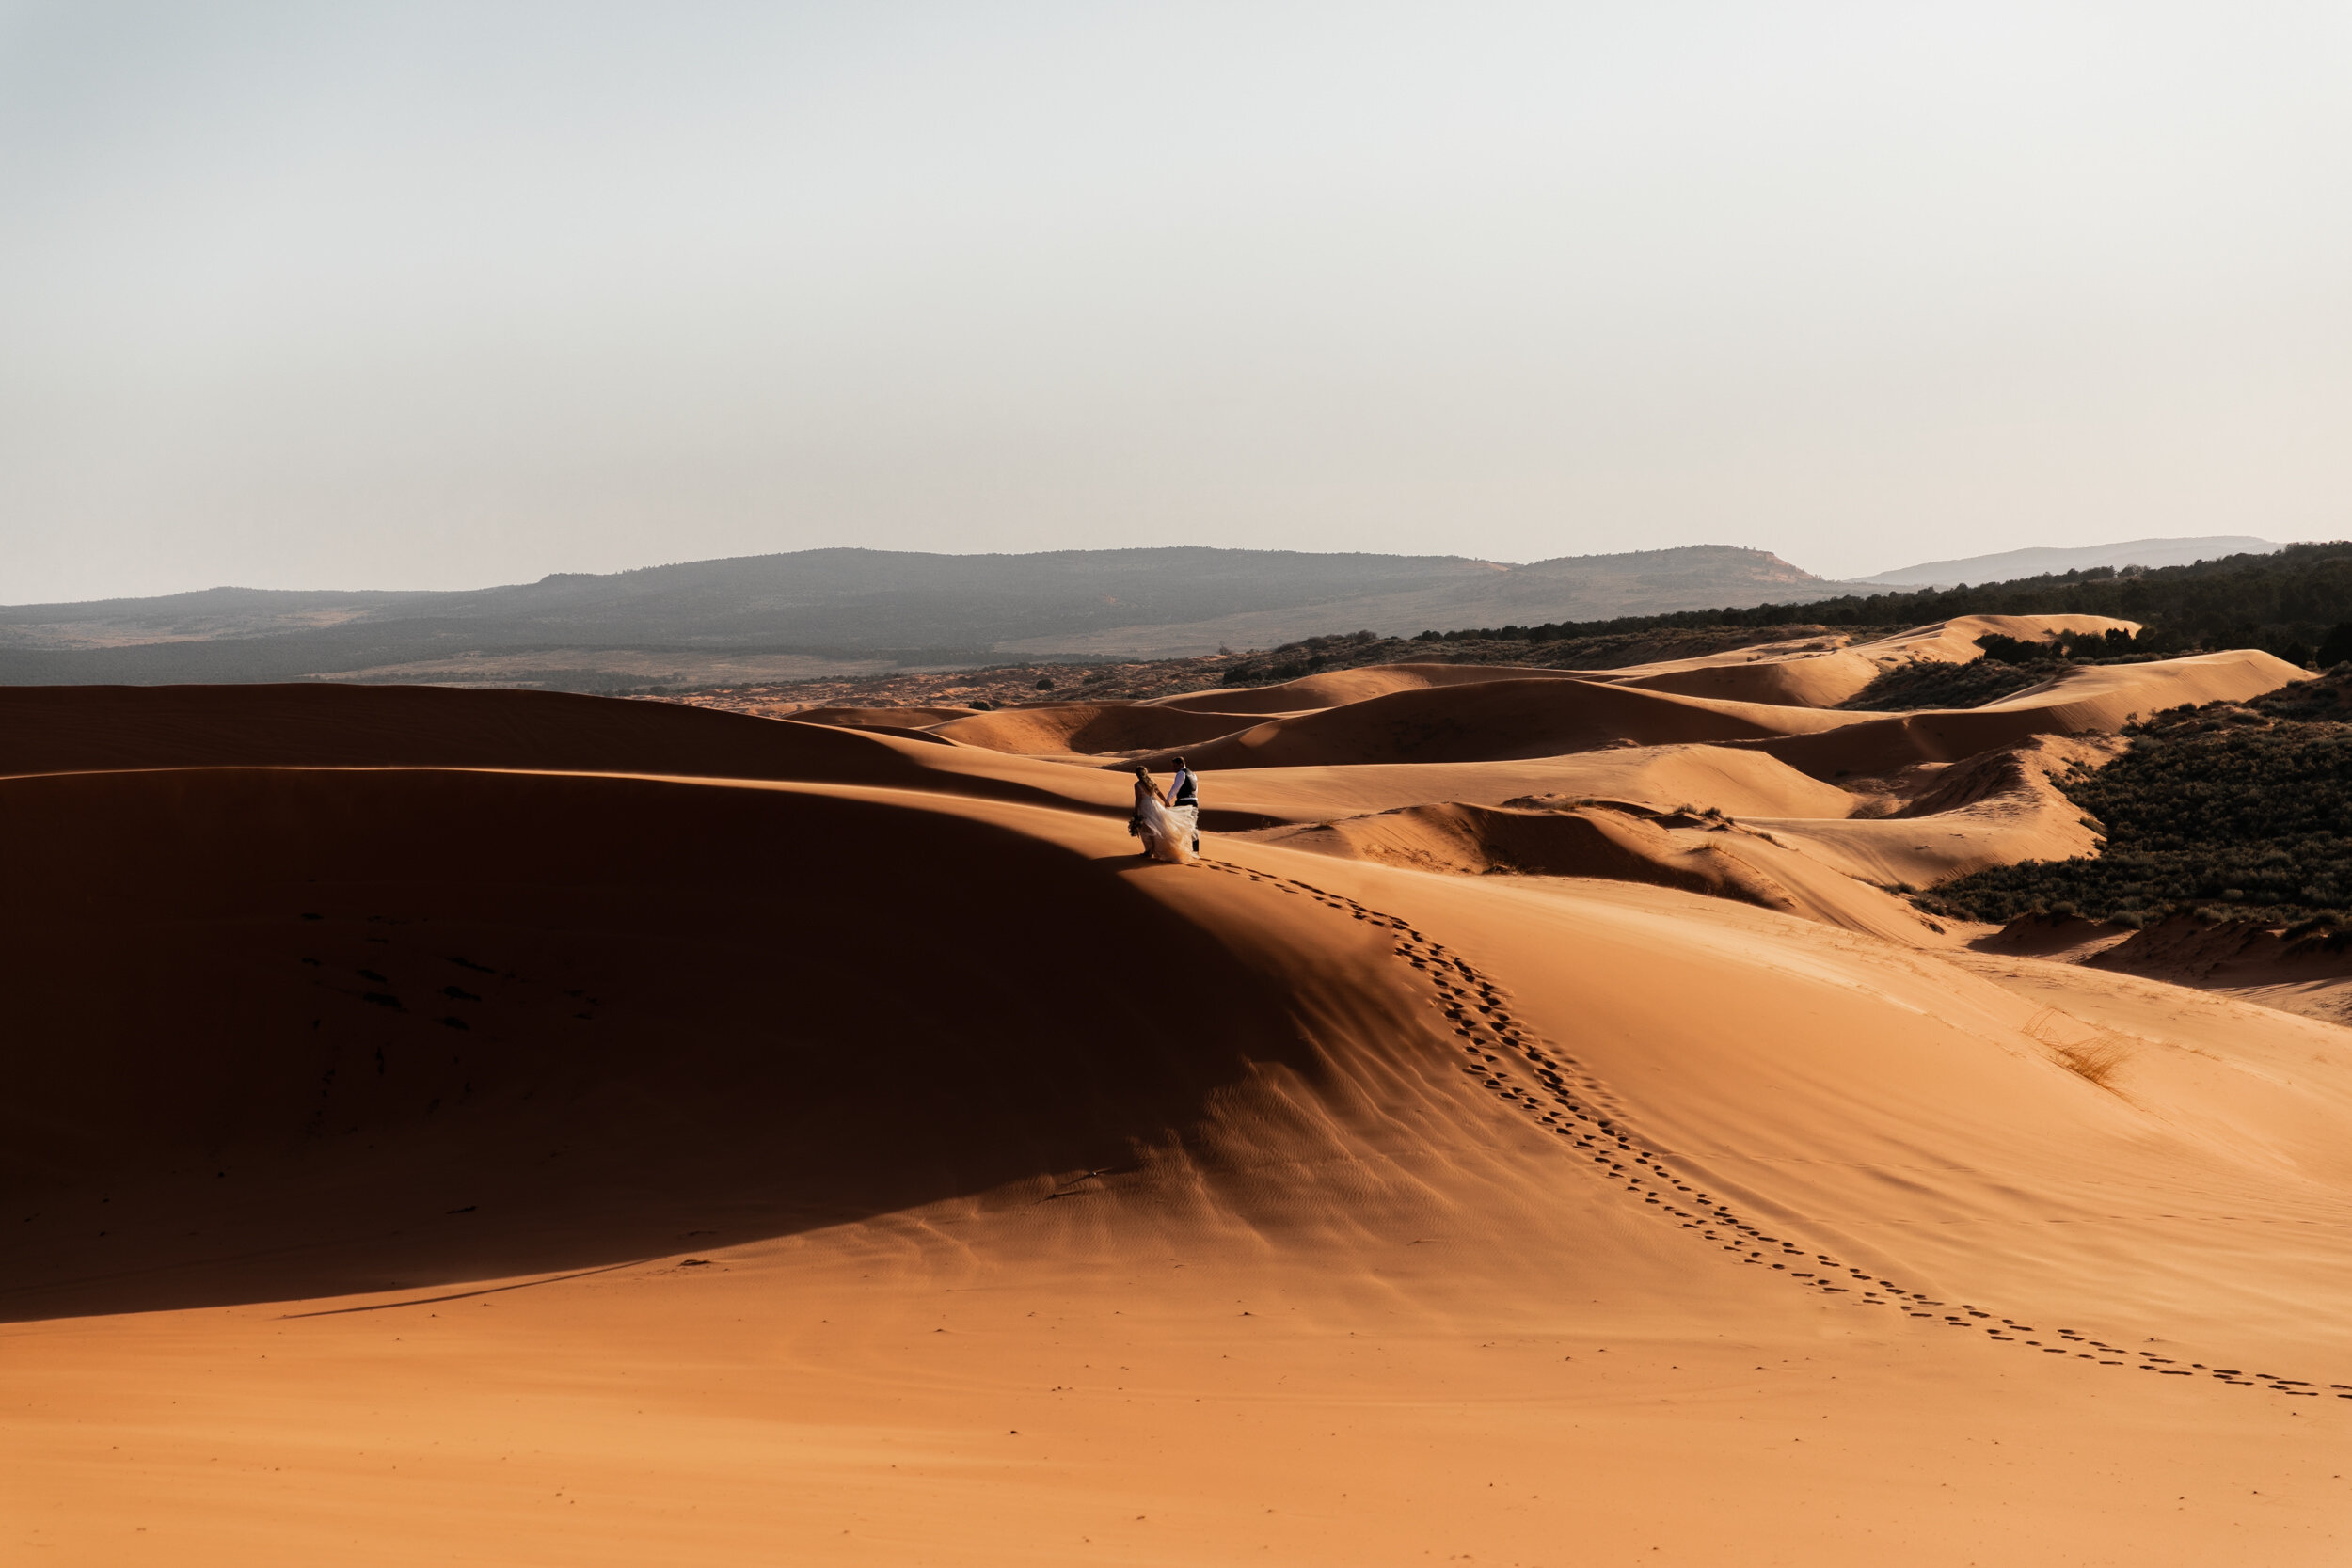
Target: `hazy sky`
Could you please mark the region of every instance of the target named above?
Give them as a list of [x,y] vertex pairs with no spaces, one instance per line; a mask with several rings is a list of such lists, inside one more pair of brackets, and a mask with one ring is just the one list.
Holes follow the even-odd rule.
[[1280,4],[717,3],[0,0],[0,600],[24,602],[216,585],[451,587],[834,544],[970,552],[1171,543],[1539,557],[1706,542],[1756,545],[1830,575],[2000,549],[2170,533],[2352,536],[2352,4],[1809,3]]

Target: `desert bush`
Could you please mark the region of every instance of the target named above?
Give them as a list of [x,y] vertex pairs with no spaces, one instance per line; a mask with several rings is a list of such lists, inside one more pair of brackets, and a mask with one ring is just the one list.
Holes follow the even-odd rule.
[[2352,684],[2350,673],[2298,684],[2252,702],[2169,709],[2125,730],[2131,744],[2120,757],[2094,770],[2078,769],[2054,781],[2106,833],[2105,850],[2095,856],[1991,868],[1937,888],[1938,906],[1979,919],[2004,921],[2070,904],[2090,918],[2141,923],[2169,913],[2225,905],[2227,915],[2280,925],[2321,918],[2335,922],[2352,899],[2352,721],[2282,715],[2344,709],[2326,689]]
[[2039,685],[2068,666],[2049,657],[2022,663],[1988,657],[1963,664],[1925,661],[1901,665],[1883,672],[1854,696],[1836,705],[1847,710],[1882,712],[1977,707]]

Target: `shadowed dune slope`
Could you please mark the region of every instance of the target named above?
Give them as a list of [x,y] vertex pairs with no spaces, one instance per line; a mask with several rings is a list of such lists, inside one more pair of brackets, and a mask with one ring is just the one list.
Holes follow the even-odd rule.
[[[11,1008],[0,1170],[12,1221],[0,1235],[0,1315],[20,1316],[322,1294],[495,1273],[596,1265],[660,1251],[698,1226],[770,1234],[997,1186],[1041,1170],[1109,1166],[1191,1119],[1247,1058],[1302,1059],[1282,998],[1239,970],[1214,939],[1060,845],[971,817],[779,789],[590,777],[401,770],[199,769],[16,779],[0,784],[13,838],[4,963]],[[1135,951],[1150,951],[1197,982],[1180,1016],[1149,1005],[1126,981]]]
[[1123,752],[1194,744],[1249,728],[1261,721],[1250,715],[1154,706],[1141,704],[1074,704],[1064,705],[1016,708],[972,716],[938,725],[932,733],[964,744],[1017,754]]
[[960,706],[907,707],[867,707],[824,706],[804,708],[787,715],[794,721],[850,728],[876,728],[889,730],[930,727],[971,716],[979,710]]
[[1501,678],[1548,680],[1580,678],[1575,672],[1535,667],[1401,662],[1319,673],[1271,686],[1199,692],[1148,700],[1148,705],[1191,711],[1261,715],[1288,714],[1347,705],[1391,693],[1488,682]]
[[970,794],[1123,813],[1129,801],[1125,785],[1085,770],[958,749],[930,737],[767,719],[675,705],[540,691],[315,683],[281,686],[0,688],[0,778],[47,773],[208,767],[497,768],[817,782]]
[[857,777],[880,784],[914,771],[897,768],[892,749],[841,729],[785,723],[666,703],[634,702],[546,691],[314,683],[273,686],[0,688],[0,775],[185,767],[481,767],[758,778]]
[[1765,739],[1836,724],[1849,717],[1757,705],[1718,703],[1585,681],[1512,678],[1442,688],[1413,688],[1325,710],[1276,720],[1186,752],[1201,769],[1279,767],[1351,767],[1383,763],[1450,763],[1548,756],[1613,745],[1651,745]]

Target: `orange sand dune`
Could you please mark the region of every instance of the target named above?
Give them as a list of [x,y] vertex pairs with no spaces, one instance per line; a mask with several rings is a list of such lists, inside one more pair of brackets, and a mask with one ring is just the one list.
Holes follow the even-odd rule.
[[1522,667],[1393,665],[1311,677],[1279,687],[1232,693],[1203,693],[1136,704],[1076,704],[1009,710],[939,724],[935,734],[1014,754],[1116,754],[1123,760],[1140,752],[1196,746],[1251,729],[1271,716],[1297,729],[1300,721],[1351,708],[1375,697],[1448,692],[1461,686],[1506,681],[1590,682],[1775,705],[1829,706],[1867,684],[1880,664],[1817,641],[1771,647],[1780,657],[1732,664],[1726,655],[1623,672],[1569,672]]
[[1018,754],[1137,752],[1208,740],[1254,726],[1257,719],[1241,714],[1153,706],[1144,704],[1073,704],[1012,709],[977,715],[937,726],[933,733],[961,743]]
[[[561,736],[485,723],[474,692],[406,694],[373,753],[356,706],[263,709],[167,690],[108,770],[0,779],[11,828],[0,1313],[11,1392],[0,1420],[0,1526],[18,1556],[64,1563],[1138,1562],[2336,1563],[2345,1556],[2352,1406],[2352,1031],[2129,975],[1941,947],[1915,916],[1770,827],[1487,804],[1398,813],[1424,847],[1571,848],[1638,877],[1710,841],[1808,915],[1635,880],[1437,871],[1217,836],[1198,868],[1142,863],[1117,820],[1119,776],[963,747],[779,723],[772,777],[698,729],[732,770],[693,777],[649,705],[587,702],[575,721],[658,768],[562,767]],[[1369,768],[1363,790],[1606,760],[1628,784],[1715,780],[1836,811],[1849,797],[1756,751]],[[1959,814],[2032,793],[2033,759],[1904,772],[1875,802]],[[70,704],[9,708],[18,758],[92,755],[104,727]],[[1569,682],[1569,698],[1727,722],[1732,705]],[[1507,730],[1532,705],[1480,681],[1438,693]],[[1312,768],[1209,774],[1238,799],[1253,780],[1310,805]],[[193,755],[221,736],[280,759]],[[2255,680],[2226,662],[2153,679]]]
[[1596,673],[1594,676],[1646,689],[1732,701],[1829,708],[1852,697],[1886,670],[1915,662],[1967,663],[1982,657],[1976,640],[1992,633],[2026,641],[2046,641],[2059,632],[2137,631],[2139,624],[2096,616],[2002,616],[1974,615],[1915,627],[1880,639],[1853,643],[1842,636],[1797,640],[1611,673]]
[[1877,657],[1895,656],[1908,660],[1967,663],[1982,656],[1977,641],[1988,635],[2005,636],[2025,642],[2046,641],[2061,633],[2139,632],[2141,623],[2093,615],[1963,615],[1925,625],[1855,645],[1857,650]]
[[[1136,1126],[1159,1127],[1252,1057],[1294,1052],[1272,1002],[1207,942],[1068,852],[972,819],[817,795],[609,777],[407,770],[195,769],[9,780],[0,786],[17,832],[11,942],[19,1042],[76,1041],[13,1059],[0,1171],[31,1214],[5,1232],[0,1311],[114,1310],[381,1288],[389,1281],[592,1266],[643,1255],[723,1212],[734,1234],[771,1233],[996,1184],[1044,1165],[1112,1162]],[[962,1048],[972,1020],[1019,1006],[1039,924],[1053,928],[1065,1022],[1025,1025],[1033,1081]],[[1119,979],[1123,943],[1145,943],[1195,974],[1222,1000],[1181,1029],[1136,1007]],[[921,887],[949,914],[905,932],[886,907],[858,907],[874,878]],[[925,976],[919,987],[838,983],[870,948]],[[1104,1029],[1123,1041],[1110,1077],[1091,1054]],[[857,1087],[877,1073],[902,1082],[885,1097]],[[99,1194],[111,1199],[97,1227],[81,1223]],[[984,931],[951,911],[986,907]]]
[[1597,878],[1679,888],[1781,910],[1791,906],[1780,890],[1712,844],[1686,848],[1670,834],[1665,824],[1682,825],[1685,818],[1652,819],[1635,811],[1599,807],[1564,810],[1498,807],[1447,802],[1410,807],[1310,827],[1277,830],[1259,835],[1266,843],[1422,869],[1481,875],[1500,871],[1562,878]]
[[1578,679],[1577,673],[1546,668],[1433,663],[1395,663],[1320,673],[1276,685],[1193,693],[1147,700],[1147,705],[1188,711],[1263,715],[1288,714],[1343,705],[1391,693],[1481,683],[1503,677],[1521,679]]
[[[1448,802],[1259,833],[1262,841],[1339,857],[1457,874],[1511,874],[1560,878],[1591,878],[1670,887],[1719,896],[1915,944],[1945,928],[1811,847],[1784,841],[1785,824],[1772,830],[1675,814],[1654,816],[1633,802],[1608,802],[1565,809],[1528,802],[1502,808]],[[1850,824],[1825,822],[1804,827],[1842,828]]]
[[981,710],[960,706],[905,707],[878,707],[818,706],[798,709],[788,715],[795,721],[853,728],[881,729],[888,731],[926,728],[971,716]]
[[544,691],[319,684],[206,687],[0,688],[0,775],[207,767],[490,768],[753,779],[799,779],[975,793],[1003,799],[1046,800],[1123,816],[1131,800],[1126,784],[1076,769],[962,751],[933,736],[777,721],[656,702],[621,701]]
[[1883,663],[1838,639],[1814,639],[1778,644],[1622,671],[1595,673],[1592,677],[1635,688],[1719,700],[1819,708],[1833,707],[1860,691],[1883,672]]
[[[1718,893],[1900,942],[1941,941],[1945,928],[1881,891],[1919,889],[1989,866],[2096,852],[2100,834],[2048,780],[2051,771],[2104,761],[2116,742],[2084,736],[2179,699],[2205,701],[2271,689],[2299,673],[2265,654],[2239,653],[2132,665],[2090,667],[1986,708],[1892,716],[1811,712],[1695,699],[1655,700],[1579,681],[1564,687],[1508,681],[1398,694],[1278,721],[1192,752],[1198,767],[1225,769],[1211,795],[1245,804],[1229,830],[1257,816],[1290,826],[1266,837],[1317,852],[1467,872],[1610,877]],[[1740,820],[1734,843],[1724,824],[1657,827],[1561,812],[1591,800],[1657,811],[1713,809]],[[1748,727],[1714,745],[1603,746],[1600,737],[1647,722],[1657,729],[1713,723]],[[1385,765],[1359,760],[1391,751],[1458,752],[1477,748],[1519,760]],[[1253,757],[1285,751],[1324,760],[1254,768]],[[1974,638],[1979,628],[1956,623],[1917,634]],[[1569,743],[1599,748],[1543,758],[1541,751]],[[1787,767],[1853,782],[1852,793]],[[2028,630],[2015,619],[1983,629]],[[1742,759],[1737,780],[1724,764]]]
[[1340,706],[1272,721],[1186,752],[1198,768],[1226,770],[1270,767],[1349,768],[1372,764],[1488,761],[1549,756],[1608,746],[1709,743],[1772,738],[1835,724],[1857,716],[1819,714],[1804,709],[1716,702],[1578,680],[1540,680],[1512,678],[1445,688],[1413,688]]
[[547,691],[307,684],[273,686],[0,688],[0,775],[208,766],[422,767],[518,767],[591,771],[691,773],[722,777],[797,777],[814,768],[826,776],[911,777],[887,746],[834,728],[790,724],[664,703],[627,702]]
[[1547,667],[1403,663],[1321,673],[1277,685],[1149,699],[1146,705],[1194,711],[1272,716],[1338,706],[1396,692],[1504,679],[1575,679],[1605,682],[1737,702],[1826,707],[1851,697],[1883,671],[1905,663],[1926,661],[1965,663],[1982,657],[1975,640],[1991,633],[2028,641],[2045,641],[2060,632],[2137,631],[2138,623],[2085,615],[1994,616],[1972,615],[1930,624],[1859,643],[1839,632],[1742,647],[1714,654],[1601,670],[1565,670]]
[[1768,831],[1832,869],[1874,884],[1925,887],[1992,866],[2031,860],[2064,860],[2095,852],[2105,840],[2049,779],[2075,765],[2099,766],[2121,747],[2114,738],[2042,736],[1925,774],[1932,782],[1927,791],[1890,816],[1832,820],[1758,814],[1745,819],[1747,825]]
[[1864,803],[1856,796],[1803,773],[1761,751],[1701,745],[1608,749],[1526,760],[1440,764],[1377,764],[1348,768],[1264,768],[1217,774],[1207,799],[1272,822],[1300,823],[1443,800],[1495,805],[1518,798],[1543,795],[1564,802],[1595,798],[1633,801],[1665,811],[1686,804],[1709,806],[1740,816],[1843,817]]
[[2274,930],[2235,922],[2215,925],[2199,919],[2177,916],[2134,933],[2078,920],[2064,922],[2073,940],[2063,956],[2066,959],[2238,996],[2272,1007],[2337,1023],[2352,1023],[2352,942],[2342,932]]
[[2119,730],[2133,717],[2177,705],[2251,698],[2307,676],[2306,672],[2261,650],[2240,650],[2137,664],[2077,667],[2054,680],[1978,709],[1931,711],[1870,718],[1826,732],[1797,734],[1771,745],[1773,753],[1817,777],[1883,773],[1921,761],[1951,762],[2041,736]]
[[2120,728],[2133,714],[2179,705],[2254,696],[2300,677],[2298,669],[2261,651],[2239,651],[2130,665],[2079,667],[2048,683],[1983,708],[1885,716],[1690,697],[1586,681],[1498,680],[1453,688],[1414,688],[1333,708],[1284,717],[1192,750],[1196,767],[1227,769],[1276,766],[1350,767],[1398,761],[1444,762],[1525,758],[1609,746],[1770,741],[1772,752],[1816,777],[1881,773],[1921,761],[1952,761],[2039,736]]

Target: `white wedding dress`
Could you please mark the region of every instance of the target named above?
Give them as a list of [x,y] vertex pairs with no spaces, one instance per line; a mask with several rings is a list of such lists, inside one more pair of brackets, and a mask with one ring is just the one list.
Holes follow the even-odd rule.
[[1155,796],[1138,787],[1136,800],[1135,816],[1137,831],[1146,852],[1155,859],[1178,864],[1195,863],[1196,858],[1190,847],[1198,832],[1199,807],[1195,806],[1172,807],[1163,804]]

